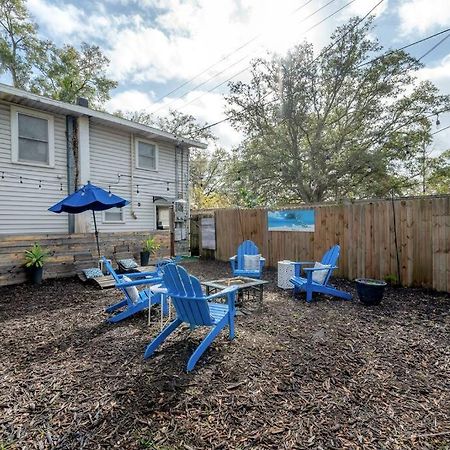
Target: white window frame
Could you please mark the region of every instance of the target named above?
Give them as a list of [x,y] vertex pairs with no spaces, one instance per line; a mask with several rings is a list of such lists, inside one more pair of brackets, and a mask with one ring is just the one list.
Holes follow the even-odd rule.
[[[13,106],[11,106],[11,157],[12,163],[16,164],[34,166],[51,168],[55,168],[55,155],[54,132],[54,119],[53,115],[30,109]],[[48,164],[30,161],[23,161],[19,160],[19,137],[18,128],[19,130],[18,117],[19,113],[29,116],[47,120],[48,128],[48,152],[49,150]]]
[[[156,142],[149,140],[138,138],[136,139],[135,140],[135,154],[136,168],[143,170],[154,172],[158,172],[159,170],[159,148]],[[139,166],[139,143],[142,143],[152,145],[155,147],[155,169],[151,169]]]
[[119,208],[119,209],[121,213],[121,220],[107,220],[106,217],[106,213],[109,212],[118,212],[116,211],[104,210],[102,213],[102,222],[106,224],[121,224],[125,223],[124,215],[124,211],[123,208]]

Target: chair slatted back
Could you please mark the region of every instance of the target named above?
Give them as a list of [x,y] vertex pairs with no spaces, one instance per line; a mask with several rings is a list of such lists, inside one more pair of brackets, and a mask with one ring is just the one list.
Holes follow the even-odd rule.
[[163,280],[164,284],[168,290],[168,294],[171,298],[179,318],[193,327],[198,326],[209,326],[213,325],[209,309],[208,303],[202,290],[200,282],[196,277],[189,275],[187,271],[182,267],[172,263],[166,265],[164,269]]
[[[322,259],[321,264],[333,266],[336,266],[339,258],[340,252],[340,246],[338,245],[334,245],[336,246],[331,247],[324,255]],[[324,280],[323,285],[327,285],[330,278],[334,269],[330,269],[327,274],[327,275]]]
[[240,270],[244,270],[244,255],[257,255],[260,253],[258,248],[254,242],[250,240],[246,240],[239,245],[237,252],[237,268]]

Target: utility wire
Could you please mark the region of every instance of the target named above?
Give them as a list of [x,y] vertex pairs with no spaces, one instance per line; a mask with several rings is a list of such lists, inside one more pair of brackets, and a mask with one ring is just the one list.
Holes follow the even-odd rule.
[[[397,52],[416,45],[448,32],[450,31],[450,27],[446,29],[406,45],[395,50],[390,51],[371,60],[361,64],[357,66],[358,68],[366,65],[370,64]],[[211,124],[207,125],[199,130],[199,132],[208,129],[226,121],[230,120],[230,116]],[[431,48],[423,55],[419,58],[421,59],[429,54],[445,41],[449,35],[448,35],[436,44]],[[272,101],[265,103],[264,106],[274,101]],[[332,44],[336,44],[339,40]]]
[[420,61],[429,54],[442,44],[444,41],[450,37],[450,33],[449,33],[445,36],[437,43],[421,56],[418,60],[419,61]]
[[[372,63],[376,61],[384,58],[399,51],[401,51],[421,43],[448,32],[450,31],[450,27],[437,33],[436,33],[419,40],[413,42],[397,49],[388,52],[359,65],[358,68]],[[431,49],[424,55],[422,55],[421,59],[429,53],[435,49]]]
[[[208,93],[213,91],[226,83],[237,76],[246,71],[252,66],[248,65],[245,68],[236,73],[232,76],[224,81],[205,92],[201,94],[192,100],[185,104],[180,106],[181,109],[194,102]],[[216,78],[224,72],[233,67],[253,53],[247,53],[245,56],[235,63],[228,66],[220,72],[214,75],[201,84],[196,86],[179,97],[180,98],[185,96],[212,80]],[[307,20],[337,0],[329,0],[326,4],[319,8],[308,16],[302,19],[297,25],[299,25]],[[341,8],[337,11],[324,19],[307,30],[303,34],[311,30],[336,13],[343,9],[356,0],[351,0],[348,4]],[[154,113],[175,103],[177,100],[176,98],[175,100],[166,105],[162,105],[157,109],[152,112]]]
[[446,130],[450,128],[450,125],[447,126],[432,133],[430,134],[433,135],[434,135]]
[[[243,69],[231,76],[231,77],[216,85],[207,91],[201,94],[195,98],[188,102],[183,105],[180,109],[182,109],[191,104],[195,102],[208,93],[213,91],[232,80],[237,76],[245,72],[251,68],[250,64]],[[346,4],[342,7],[332,13],[306,30],[301,34],[305,34],[318,26],[324,22],[338,13],[345,8],[349,6],[357,0],[352,0]],[[332,2],[328,2],[324,7],[330,3]],[[323,7],[316,11],[316,12],[323,8]]]
[[[207,72],[211,69],[227,59],[239,51],[252,43],[256,40],[261,36],[266,33],[266,31],[257,34],[249,40],[244,43],[231,52],[227,54],[217,61],[200,72],[190,79],[184,82],[164,95],[158,98],[154,103],[158,103],[165,98],[169,96]],[[314,0],[308,0],[308,1],[292,11],[290,15],[294,14],[302,9]],[[158,108],[151,113],[154,113],[160,109]]]

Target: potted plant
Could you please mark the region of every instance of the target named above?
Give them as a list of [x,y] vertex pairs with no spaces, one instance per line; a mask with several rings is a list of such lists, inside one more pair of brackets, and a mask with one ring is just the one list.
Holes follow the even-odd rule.
[[25,250],[25,266],[28,272],[30,280],[33,284],[41,284],[43,276],[43,267],[44,263],[48,256],[47,252],[43,250],[39,243],[35,243],[30,250]]
[[148,265],[149,261],[150,255],[155,255],[157,251],[160,247],[160,244],[156,242],[155,237],[153,236],[148,237],[144,242],[143,249],[140,253],[140,255],[141,265],[144,266]]
[[378,305],[381,301],[383,297],[385,288],[387,284],[385,281],[365,278],[355,279],[358,296],[361,302],[367,305]]

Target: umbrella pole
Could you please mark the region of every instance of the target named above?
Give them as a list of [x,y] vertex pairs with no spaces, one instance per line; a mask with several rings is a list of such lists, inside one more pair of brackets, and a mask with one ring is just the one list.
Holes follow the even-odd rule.
[[100,250],[99,246],[98,231],[96,221],[95,211],[93,210],[92,210],[94,222],[95,234],[97,248],[98,254],[99,260],[100,258]]

